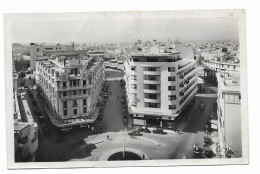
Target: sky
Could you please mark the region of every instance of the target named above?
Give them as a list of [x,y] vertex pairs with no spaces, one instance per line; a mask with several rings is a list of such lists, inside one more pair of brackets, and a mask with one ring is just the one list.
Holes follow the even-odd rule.
[[107,43],[128,42],[132,42],[138,39],[145,40],[155,40],[164,41],[169,39],[174,40],[180,38],[184,41],[238,41],[238,21],[231,17],[189,18],[141,18],[135,17],[127,19],[117,18],[104,18],[92,19],[88,18],[84,19],[83,18],[55,19],[51,19],[37,18],[33,20],[23,20],[13,21],[11,29],[12,41],[14,43],[27,43],[34,42],[41,43],[39,42],[54,43],[74,42],[91,43]]

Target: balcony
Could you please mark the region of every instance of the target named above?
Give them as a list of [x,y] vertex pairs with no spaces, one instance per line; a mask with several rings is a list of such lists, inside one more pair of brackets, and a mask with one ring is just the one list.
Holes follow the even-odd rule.
[[144,89],[144,93],[160,93],[162,92],[158,89]]
[[160,75],[162,73],[159,71],[144,71],[144,75]]
[[162,101],[159,99],[154,99],[144,98],[144,102],[153,103],[160,103]]
[[159,80],[144,80],[144,84],[161,84],[161,81]]

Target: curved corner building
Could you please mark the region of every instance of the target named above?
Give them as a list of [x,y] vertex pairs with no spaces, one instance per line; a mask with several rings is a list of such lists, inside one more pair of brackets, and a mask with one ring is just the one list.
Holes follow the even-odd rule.
[[180,57],[180,52],[175,52],[175,45],[171,43],[163,44],[165,45],[158,45],[142,46],[140,43],[134,46],[133,51],[129,54],[124,63],[125,69],[125,74],[124,79],[126,83],[126,90],[129,112],[133,117],[133,124],[137,126],[148,126],[168,128],[172,128],[174,120],[194,97],[198,90],[197,83],[197,77],[196,70],[197,64],[195,60],[188,59]]

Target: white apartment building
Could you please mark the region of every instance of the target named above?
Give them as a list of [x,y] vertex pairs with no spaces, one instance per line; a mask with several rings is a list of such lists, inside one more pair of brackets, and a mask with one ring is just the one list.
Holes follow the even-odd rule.
[[[103,64],[104,60],[102,58],[93,56],[92,57],[86,56],[69,57],[63,56],[54,56],[53,58],[43,57],[36,60],[36,78],[35,76],[37,87],[41,94],[45,99],[52,111],[56,119],[62,121],[62,123],[67,122],[74,125],[90,123],[95,121],[88,118],[95,113],[96,105],[104,82],[105,74]],[[80,122],[76,121],[80,120]]]
[[221,57],[217,57],[219,58],[216,58],[203,62],[204,70],[204,77],[208,78],[210,80],[217,81],[216,74],[216,73],[218,70],[223,71],[228,71],[239,72],[240,70],[240,65],[238,59],[237,62],[233,60],[228,61],[227,59]]
[[218,115],[218,126],[219,140],[219,144],[221,151],[222,157],[225,157],[225,148],[231,147],[233,152],[232,157],[242,157],[242,149],[241,126],[241,104],[240,81],[240,77],[239,73],[235,72],[224,72],[218,71],[216,75],[218,82],[218,101],[217,99],[218,107],[217,111]]
[[125,69],[125,74],[124,79],[126,83],[126,92],[129,112],[133,117],[133,124],[141,126],[151,126],[172,128],[174,119],[178,116],[187,103],[193,99],[198,90],[196,69],[197,65],[195,61],[181,58],[180,56],[180,52],[175,52],[174,48],[174,44],[170,43],[158,45],[143,46],[139,43],[133,50],[134,50],[126,59],[124,63]]
[[74,51],[74,45],[72,44],[64,44],[62,45],[58,43],[59,44],[52,44],[44,45],[33,43],[31,43],[30,46],[30,67],[32,71],[34,71],[36,67],[35,62],[35,60],[37,56],[42,54],[43,53],[54,53],[61,52]]

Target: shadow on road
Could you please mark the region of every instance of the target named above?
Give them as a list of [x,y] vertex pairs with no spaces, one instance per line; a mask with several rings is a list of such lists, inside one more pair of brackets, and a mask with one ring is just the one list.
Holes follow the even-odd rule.
[[[97,149],[97,146],[94,144],[89,144],[82,140],[72,145],[68,148],[71,149],[72,149],[74,150],[72,152],[68,154],[67,159],[67,160],[76,159],[81,159],[91,156],[91,152],[95,149]],[[74,149],[73,148],[73,147],[77,147],[78,148]]]

